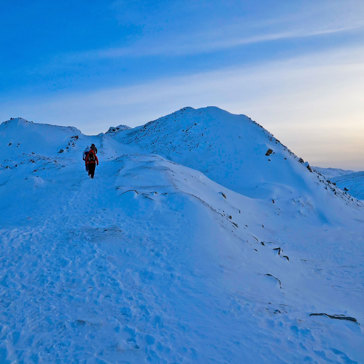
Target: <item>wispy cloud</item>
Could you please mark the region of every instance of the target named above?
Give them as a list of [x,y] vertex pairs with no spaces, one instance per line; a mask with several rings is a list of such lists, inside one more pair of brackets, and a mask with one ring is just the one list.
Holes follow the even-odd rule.
[[[164,39],[156,43],[152,41],[142,41],[128,47],[119,47],[92,50],[84,52],[75,53],[67,55],[64,59],[70,62],[75,61],[81,61],[107,59],[112,59],[124,57],[164,56],[179,56],[199,54],[214,52],[243,46],[267,42],[280,41],[292,39],[315,37],[341,33],[346,33],[364,30],[364,22],[361,24],[356,24],[348,26],[342,26],[330,28],[323,28],[312,30],[305,30],[305,29],[268,33],[243,37],[231,36],[219,38],[209,36],[205,33],[201,35],[194,35],[193,37],[185,38]],[[225,33],[222,29],[221,34]]]
[[[102,48],[71,54],[65,57],[69,62],[152,56],[179,56],[194,55],[222,51],[254,44],[333,35],[358,32],[362,32],[364,28],[364,20],[362,15],[364,10],[364,3],[356,0],[348,0],[344,3],[340,0],[333,0],[317,2],[308,0],[305,4],[293,4],[289,2],[259,1],[253,6],[239,0],[232,0],[228,2],[219,2],[187,0],[171,2],[167,0],[161,0],[155,4],[143,3],[137,1],[115,0],[112,6],[121,24],[129,24],[140,26],[142,30],[141,38],[128,46]],[[267,13],[266,8],[275,4]],[[171,17],[176,18],[172,22]]]

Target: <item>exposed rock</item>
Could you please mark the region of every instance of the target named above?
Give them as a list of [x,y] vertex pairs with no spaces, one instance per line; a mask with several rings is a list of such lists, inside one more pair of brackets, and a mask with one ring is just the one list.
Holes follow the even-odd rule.
[[354,322],[358,324],[359,324],[356,318],[348,316],[347,316],[340,314],[336,314],[332,315],[325,313],[311,313],[310,316],[325,316],[332,319],[345,320]]
[[279,279],[273,275],[269,273],[268,273],[264,275],[270,277],[271,277],[275,279],[279,284],[280,288],[282,288],[282,285],[280,279]]
[[106,133],[106,134],[110,134],[115,133],[121,131],[130,129],[130,127],[125,125],[121,125],[114,127],[110,127]]
[[273,251],[276,251],[278,254],[279,256],[281,253],[282,249],[279,247],[275,248],[273,248]]

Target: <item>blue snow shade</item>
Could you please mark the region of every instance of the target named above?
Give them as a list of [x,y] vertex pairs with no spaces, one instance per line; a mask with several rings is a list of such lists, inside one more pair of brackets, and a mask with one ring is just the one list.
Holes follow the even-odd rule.
[[[237,363],[364,362],[362,325],[364,321],[363,300],[363,205],[315,172],[264,129],[244,115],[234,115],[215,107],[199,109],[185,108],[137,128],[120,127],[96,136],[85,136],[75,128],[52,126],[15,119],[0,124],[0,303],[3,308],[0,312],[0,362],[68,362]],[[93,181],[87,176],[82,158],[84,146],[96,144],[100,163]]]

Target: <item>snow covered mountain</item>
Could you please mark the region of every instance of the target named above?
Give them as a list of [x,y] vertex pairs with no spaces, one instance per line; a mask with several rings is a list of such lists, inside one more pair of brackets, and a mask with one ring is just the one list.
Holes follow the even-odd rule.
[[345,170],[329,168],[321,168],[315,167],[315,171],[316,170],[323,175],[333,183],[343,190],[347,192],[351,195],[360,200],[364,200],[364,172],[356,172],[349,170]]
[[309,214],[313,214],[324,221],[330,219],[333,211],[340,209],[341,199],[330,198],[334,195],[340,195],[345,201],[351,198],[316,173],[312,173],[311,167],[300,158],[295,155],[268,132],[249,118],[243,115],[234,115],[215,107],[209,107],[201,109],[185,108],[181,110],[140,127],[118,133],[115,137],[123,144],[138,145],[142,151],[161,155],[170,160],[200,171],[216,182],[236,192],[255,199],[269,200],[277,205],[284,204],[286,212],[297,213],[297,204],[302,204],[310,208]]
[[363,200],[364,200],[364,172],[353,172],[355,173],[351,173],[333,178],[333,182],[342,189],[346,191],[358,199]]
[[[185,108],[172,114],[126,132],[119,133],[121,142],[139,145],[143,150],[165,156],[166,158],[201,171],[215,181],[237,192],[253,197],[270,196],[280,192],[285,195],[287,192],[284,186],[306,185],[309,178],[304,165],[300,164],[294,155],[269,133],[260,126],[244,115],[234,115],[215,107],[210,107],[202,109]],[[284,191],[278,191],[281,185]]]
[[326,178],[331,180],[332,179],[336,177],[342,176],[347,174],[354,173],[354,171],[350,170],[339,169],[335,168],[325,168],[314,166],[313,169],[317,172],[325,176]]
[[[76,129],[31,123],[21,119],[13,119],[0,125],[0,304],[0,362],[174,362],[223,363],[362,362],[364,358],[362,324],[364,320],[363,300],[364,212],[362,204],[310,169],[269,133],[245,116],[233,115],[217,108],[185,109],[135,129],[120,128],[92,137],[86,136]],[[100,163],[94,181],[87,178],[81,157],[84,147],[93,143],[98,146]]]

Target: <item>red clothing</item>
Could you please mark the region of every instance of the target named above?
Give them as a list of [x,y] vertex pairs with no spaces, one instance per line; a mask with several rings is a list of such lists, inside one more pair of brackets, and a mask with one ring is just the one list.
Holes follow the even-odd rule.
[[[85,159],[85,163],[86,165],[91,164],[93,164],[97,163],[98,166],[99,163],[98,158],[95,152],[91,149],[87,154]],[[93,159],[95,160],[89,160],[91,154],[93,154],[95,158]]]

